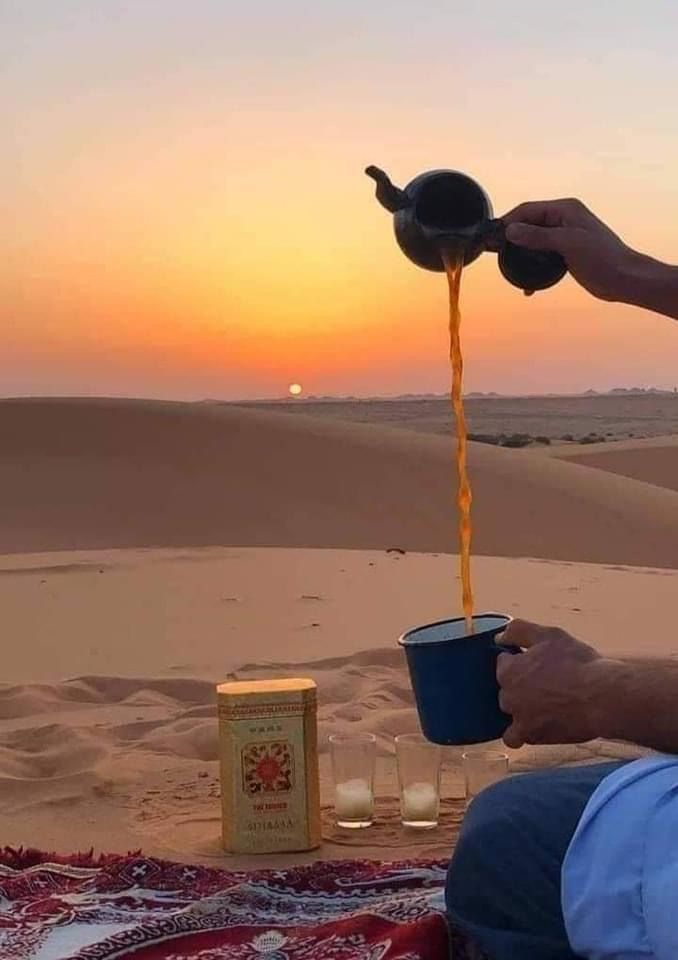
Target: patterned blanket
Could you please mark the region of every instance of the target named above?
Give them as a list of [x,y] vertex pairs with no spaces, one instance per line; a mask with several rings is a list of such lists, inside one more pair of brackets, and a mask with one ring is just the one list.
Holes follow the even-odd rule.
[[444,916],[443,892],[446,863],[427,860],[384,863],[365,861],[319,862],[308,867],[241,873],[135,856],[99,858],[75,856],[64,862],[32,851],[0,850],[0,959],[5,960],[207,960],[471,960],[463,936],[449,931]]

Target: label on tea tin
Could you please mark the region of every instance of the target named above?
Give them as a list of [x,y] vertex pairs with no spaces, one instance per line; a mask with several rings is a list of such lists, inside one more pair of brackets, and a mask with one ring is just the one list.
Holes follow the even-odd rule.
[[220,739],[224,846],[232,852],[271,852],[309,849],[319,844],[319,820],[317,776],[317,741],[314,684],[310,681],[299,681],[303,686],[292,687],[290,682],[261,682],[261,689],[251,690],[255,683],[225,684],[219,688]]

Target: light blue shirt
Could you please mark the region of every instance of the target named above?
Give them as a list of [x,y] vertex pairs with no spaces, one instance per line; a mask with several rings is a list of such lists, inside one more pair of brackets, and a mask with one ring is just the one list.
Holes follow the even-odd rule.
[[638,760],[623,766],[605,778],[591,796],[568,849],[562,868],[562,904],[566,928],[573,952],[593,960],[678,960],[678,758],[662,756]]

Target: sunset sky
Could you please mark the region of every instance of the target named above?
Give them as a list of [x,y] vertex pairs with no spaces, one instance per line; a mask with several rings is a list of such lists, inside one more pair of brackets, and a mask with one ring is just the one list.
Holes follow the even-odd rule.
[[[0,4],[2,144],[0,149],[2,354],[1,395],[45,394],[124,395],[180,398],[277,396],[295,381],[314,394],[381,394],[445,390],[448,380],[444,278],[415,268],[396,248],[388,213],[377,206],[363,168],[371,162],[384,167],[400,185],[424,169],[447,166],[467,171],[486,187],[499,214],[524,199],[578,194],[633,245],[666,260],[678,261],[678,3],[674,0],[483,1],[385,0],[5,0]],[[462,302],[467,391],[538,392],[678,383],[678,325],[644,312],[591,300],[571,279],[529,301],[501,278],[493,256],[485,255],[463,275]]]

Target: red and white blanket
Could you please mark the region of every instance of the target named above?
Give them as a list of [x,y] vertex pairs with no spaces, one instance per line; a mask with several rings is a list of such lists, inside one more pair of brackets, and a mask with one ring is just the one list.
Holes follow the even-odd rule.
[[441,861],[406,861],[391,863],[360,861],[320,862],[306,867],[243,873],[162,861],[140,856],[108,857],[95,862],[89,857],[76,857],[58,864],[42,854],[0,850],[0,959],[5,960],[203,960],[447,960],[466,960],[471,956],[462,937],[449,931],[444,916],[443,891],[446,865]]

